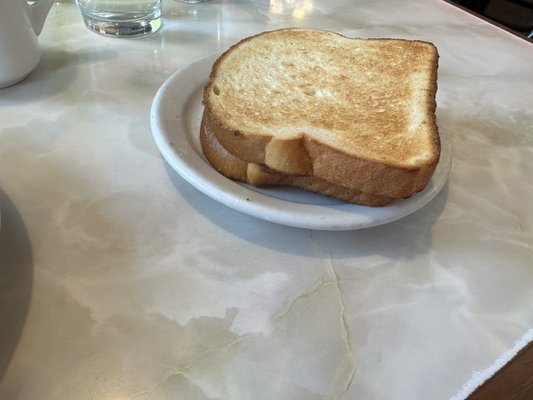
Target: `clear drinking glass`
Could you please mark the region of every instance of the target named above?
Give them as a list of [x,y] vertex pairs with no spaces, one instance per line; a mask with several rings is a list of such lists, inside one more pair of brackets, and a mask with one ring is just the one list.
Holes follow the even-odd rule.
[[76,0],[80,9],[86,26],[91,30],[105,36],[116,37],[135,37],[149,34],[155,32],[160,29],[162,23],[161,18],[161,0]]

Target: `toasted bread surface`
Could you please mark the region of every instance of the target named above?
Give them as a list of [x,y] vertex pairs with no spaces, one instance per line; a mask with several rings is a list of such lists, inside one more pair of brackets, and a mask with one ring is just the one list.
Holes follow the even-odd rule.
[[245,39],[228,50],[213,65],[209,81],[204,90],[204,101],[207,124],[227,150],[241,160],[265,165],[280,172],[318,177],[326,181],[368,193],[390,197],[407,197],[426,186],[439,160],[440,145],[435,116],[435,96],[438,53],[433,45],[425,42],[394,39],[351,39],[332,32],[306,29],[284,29],[264,33]]
[[384,196],[372,195],[356,190],[337,185],[312,176],[294,175],[277,172],[263,165],[247,162],[237,158],[226,150],[221,144],[213,132],[208,129],[204,114],[200,130],[200,141],[203,153],[214,168],[224,175],[229,178],[261,187],[282,186],[296,187],[335,198],[347,202],[370,206],[383,206],[389,203],[394,199]]

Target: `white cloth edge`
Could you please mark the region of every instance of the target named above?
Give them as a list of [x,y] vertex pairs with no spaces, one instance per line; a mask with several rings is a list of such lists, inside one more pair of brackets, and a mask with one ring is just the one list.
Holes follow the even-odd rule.
[[471,377],[455,395],[450,400],[464,400],[470,395],[479,387],[516,356],[521,349],[522,349],[533,340],[533,328],[531,328],[518,340],[515,343],[513,347],[504,353],[489,367],[481,371],[474,371]]

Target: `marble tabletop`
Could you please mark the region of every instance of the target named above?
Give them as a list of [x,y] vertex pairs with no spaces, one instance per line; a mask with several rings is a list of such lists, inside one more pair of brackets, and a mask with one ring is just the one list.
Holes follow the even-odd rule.
[[[465,398],[469,381],[520,342],[533,326],[533,102],[533,45],[440,0],[380,0],[218,0],[195,6],[165,0],[162,30],[142,39],[109,39],[87,30],[73,1],[56,2],[40,36],[42,59],[35,71],[20,84],[0,90],[0,385],[0,399],[34,400],[291,399],[436,399]],[[333,30],[352,37],[394,37],[432,41],[440,51],[437,123],[453,144],[453,164],[448,184],[432,202],[410,216],[376,228],[337,232],[291,228],[244,215],[200,193],[166,164],[153,140],[150,127],[150,107],[157,90],[172,73],[198,59],[221,51],[245,36],[289,25]]]

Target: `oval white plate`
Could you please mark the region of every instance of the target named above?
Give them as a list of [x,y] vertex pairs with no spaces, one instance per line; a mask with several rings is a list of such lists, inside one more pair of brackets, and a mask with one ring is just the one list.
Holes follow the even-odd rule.
[[441,159],[432,179],[424,190],[408,199],[395,201],[384,207],[377,208],[354,205],[294,188],[275,188],[261,189],[233,181],[218,173],[203,156],[199,142],[199,128],[203,107],[201,103],[203,87],[207,81],[211,67],[217,56],[213,55],[186,66],[170,76],[158,91],[153,101],[151,111],[151,128],[156,145],[169,165],[187,181],[208,196],[230,207],[247,214],[272,222],[295,227],[325,230],[348,230],[366,228],[391,222],[406,216],[421,208],[434,198],[446,183],[451,165],[451,149],[447,138],[441,134]]

